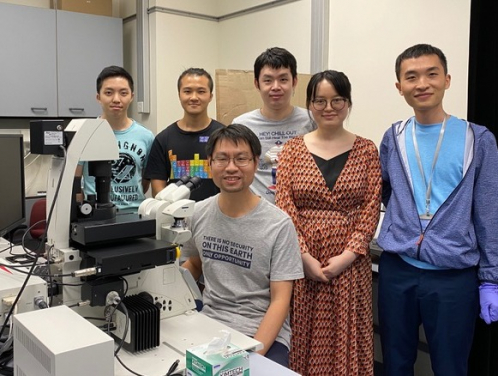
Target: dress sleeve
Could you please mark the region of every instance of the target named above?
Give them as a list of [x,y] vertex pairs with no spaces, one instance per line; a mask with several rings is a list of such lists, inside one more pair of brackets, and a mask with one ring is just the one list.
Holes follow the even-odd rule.
[[358,254],[365,255],[369,252],[369,244],[372,239],[378,224],[380,215],[381,189],[382,183],[379,156],[375,145],[369,140],[365,153],[365,160],[367,179],[367,187],[365,191],[365,196],[363,202],[355,216],[355,227],[350,239],[347,244],[345,249]]
[[298,209],[294,202],[292,188],[292,177],[295,172],[295,168],[294,163],[296,156],[299,152],[292,141],[288,141],[284,146],[278,157],[277,179],[276,190],[276,196],[275,201],[276,205],[288,214],[291,218],[297,231],[299,244],[301,253],[307,253],[308,249],[307,245],[299,227],[298,214]]

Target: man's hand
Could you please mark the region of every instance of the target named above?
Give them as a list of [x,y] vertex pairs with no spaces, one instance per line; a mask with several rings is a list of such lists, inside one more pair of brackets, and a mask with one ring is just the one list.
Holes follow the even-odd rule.
[[491,324],[493,322],[498,321],[498,285],[490,283],[482,283],[479,288],[480,302],[481,311],[480,312],[480,316],[487,324]]

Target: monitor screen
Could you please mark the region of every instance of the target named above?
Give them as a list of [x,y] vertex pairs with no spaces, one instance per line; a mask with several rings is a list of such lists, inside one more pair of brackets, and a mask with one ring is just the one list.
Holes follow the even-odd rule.
[[23,136],[19,134],[0,134],[0,175],[1,179],[0,186],[0,236],[2,237],[25,221],[25,193]]

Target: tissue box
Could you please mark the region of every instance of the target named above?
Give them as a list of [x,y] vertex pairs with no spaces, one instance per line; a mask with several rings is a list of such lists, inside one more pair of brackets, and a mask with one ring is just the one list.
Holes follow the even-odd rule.
[[205,354],[208,345],[204,344],[187,350],[186,354],[187,376],[250,376],[249,365],[249,354],[244,350],[230,344],[225,351],[208,355]]

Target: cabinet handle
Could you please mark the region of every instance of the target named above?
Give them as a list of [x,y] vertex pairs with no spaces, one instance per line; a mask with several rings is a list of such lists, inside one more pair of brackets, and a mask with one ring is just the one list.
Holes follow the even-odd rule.
[[84,108],[69,108],[69,111],[74,112],[84,112]]
[[45,112],[49,109],[46,107],[31,107],[31,111],[36,112]]

